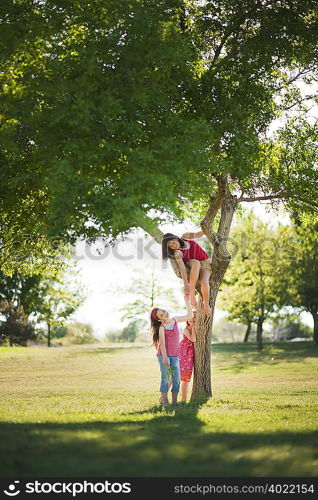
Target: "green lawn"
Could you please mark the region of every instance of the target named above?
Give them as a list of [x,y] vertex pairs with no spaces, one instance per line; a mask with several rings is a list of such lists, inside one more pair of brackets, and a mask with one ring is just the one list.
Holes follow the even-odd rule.
[[140,345],[105,345],[47,348],[0,348],[1,403],[0,424],[1,476],[61,476],[66,477],[165,476],[242,477],[259,476],[317,476],[318,468],[318,362],[318,349],[310,342],[266,345],[262,353],[257,352],[255,345],[231,344],[212,345],[212,362],[213,398],[203,405],[188,405],[169,412],[162,410],[158,405],[159,370],[153,348]]

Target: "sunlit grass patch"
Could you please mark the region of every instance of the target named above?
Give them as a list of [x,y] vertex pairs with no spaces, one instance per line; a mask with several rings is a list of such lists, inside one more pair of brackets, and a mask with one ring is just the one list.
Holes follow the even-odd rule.
[[190,404],[166,411],[158,404],[159,372],[153,348],[130,345],[83,346],[52,348],[0,348],[2,392],[0,414],[0,427],[2,474],[9,476],[129,476],[285,476],[313,476],[317,467],[318,412],[317,407],[317,348],[307,343],[266,345],[263,353],[259,353],[254,345],[228,344],[212,346],[212,365],[213,397],[203,405]]

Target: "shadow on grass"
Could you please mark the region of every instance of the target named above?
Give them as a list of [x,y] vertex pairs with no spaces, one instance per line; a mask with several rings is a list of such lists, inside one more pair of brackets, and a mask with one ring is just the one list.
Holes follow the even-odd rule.
[[317,444],[318,432],[280,432],[264,433],[260,432],[234,433],[214,431],[207,433],[205,425],[198,417],[197,413],[200,405],[191,404],[167,411],[156,405],[146,410],[131,413],[119,421],[104,421],[77,423],[27,423],[23,424],[5,423],[0,424],[2,476],[73,477],[89,476],[94,477],[203,477],[296,476],[310,477],[315,474],[313,463],[318,459]]
[[100,354],[116,354],[119,352],[121,352],[129,350],[138,350],[143,349],[146,347],[138,345],[136,346],[132,345],[117,346],[111,347],[102,347],[90,348],[86,348],[82,350],[74,351],[73,352],[67,354],[71,357],[78,356],[85,356],[88,354],[95,354],[93,355]]
[[283,361],[297,362],[301,363],[306,357],[314,358],[318,358],[318,346],[311,342],[303,341],[305,342],[287,342],[265,343],[263,350],[259,351],[255,343],[233,343],[211,344],[211,350],[212,354],[226,356],[226,365],[223,369],[220,364],[220,370],[230,370],[236,373],[245,370],[252,365],[263,364],[272,366]]

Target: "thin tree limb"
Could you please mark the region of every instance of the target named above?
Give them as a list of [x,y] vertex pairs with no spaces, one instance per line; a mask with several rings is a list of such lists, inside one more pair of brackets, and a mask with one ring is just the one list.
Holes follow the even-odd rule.
[[238,199],[238,203],[245,202],[266,201],[275,200],[273,199],[278,199],[285,200],[283,199],[293,198],[297,200],[307,204],[313,207],[318,208],[318,203],[312,200],[307,199],[301,196],[295,195],[289,195],[286,193],[280,192],[282,193],[278,193],[271,195],[258,196],[254,197],[242,198],[242,197]]

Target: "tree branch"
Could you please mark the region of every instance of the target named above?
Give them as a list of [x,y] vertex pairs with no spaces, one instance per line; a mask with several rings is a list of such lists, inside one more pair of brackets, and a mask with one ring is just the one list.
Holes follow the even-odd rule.
[[238,199],[238,203],[245,202],[263,201],[276,199],[280,199],[284,198],[283,193],[276,193],[278,194],[260,196],[252,197],[248,197],[246,198],[242,197]]
[[281,106],[279,109],[282,111],[287,111],[293,108],[294,106],[299,105],[307,101],[314,99],[318,97],[318,94],[314,94],[316,95],[308,95],[298,100],[292,104],[286,107]]
[[153,230],[149,229],[145,229],[143,228],[149,235],[153,237],[155,241],[159,244],[161,244],[163,237],[164,233],[158,228],[156,228]]
[[213,224],[216,216],[218,212],[222,205],[224,199],[226,195],[227,187],[227,176],[217,176],[218,190],[215,196],[211,198],[211,203],[207,212],[204,218],[201,223],[201,227],[204,232],[213,246],[214,247],[220,243],[220,238],[218,234],[212,230]]
[[285,87],[283,86],[289,85],[297,80],[303,76],[311,72],[313,70],[310,68],[308,69],[300,70],[296,75],[288,80],[287,81],[284,85],[282,85],[275,90],[279,91],[281,90]]
[[314,201],[310,200],[298,195],[289,195],[286,193],[282,192],[271,195],[258,196],[254,197],[242,198],[242,197],[238,199],[238,203],[243,202],[267,201],[278,199],[285,200],[283,199],[293,198],[309,205],[312,207],[318,208],[318,203]]
[[226,246],[232,222],[233,218],[238,202],[237,198],[231,194],[231,193],[227,187],[227,191],[221,207],[221,215],[219,224],[218,229],[218,234],[221,238],[221,242],[215,247],[215,257],[219,262],[222,261],[227,266],[231,258],[231,256]]

